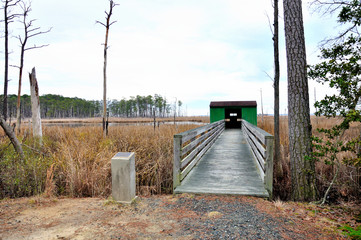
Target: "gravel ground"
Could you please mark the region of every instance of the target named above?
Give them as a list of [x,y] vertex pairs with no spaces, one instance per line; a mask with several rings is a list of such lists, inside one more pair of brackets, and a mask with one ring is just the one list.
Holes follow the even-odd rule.
[[191,235],[196,239],[263,239],[281,239],[282,235],[278,229],[279,221],[274,219],[266,214],[262,213],[255,209],[255,207],[236,199],[233,201],[222,201],[218,199],[213,199],[215,200],[179,198],[176,204],[170,207],[172,210],[184,208],[185,211],[194,211],[199,218],[199,221],[193,221],[188,218],[181,219],[184,231],[187,235]]
[[[193,239],[312,239],[323,239],[333,238],[330,236],[323,236],[316,228],[312,232],[292,231],[298,228],[295,222],[290,219],[282,217],[275,217],[256,209],[256,205],[246,198],[232,197],[214,197],[210,196],[206,197],[198,196],[192,198],[186,197],[181,197],[173,204],[168,206],[171,211],[175,212],[181,216],[184,211],[185,213],[194,212],[190,217],[185,216],[179,219],[182,226],[182,231]],[[267,201],[259,199],[254,202],[261,201]]]
[[234,196],[207,196],[181,195],[175,196],[167,195],[163,196],[142,197],[134,204],[130,206],[119,205],[108,200],[95,198],[75,199],[66,198],[62,199],[28,198],[12,200],[4,200],[0,202],[0,240],[11,239],[346,239],[339,232],[335,231],[333,222],[321,221],[318,216],[310,217],[309,211],[293,206],[289,207],[258,198]]

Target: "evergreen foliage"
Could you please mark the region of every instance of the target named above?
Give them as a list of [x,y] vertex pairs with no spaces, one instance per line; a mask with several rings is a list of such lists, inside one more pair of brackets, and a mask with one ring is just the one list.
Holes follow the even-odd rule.
[[324,139],[314,137],[315,145],[317,151],[316,157],[322,157],[329,156],[325,163],[332,164],[337,159],[336,155],[340,152],[354,152],[353,157],[348,157],[343,159],[344,163],[357,166],[361,166],[361,153],[360,151],[361,141],[360,137],[348,140],[340,141],[344,131],[350,128],[351,122],[357,122],[361,123],[361,112],[356,105],[360,102],[361,96],[361,83],[360,79],[361,73],[361,37],[357,37],[350,35],[343,43],[337,44],[327,49],[322,49],[321,53],[321,57],[324,61],[316,65],[309,68],[309,76],[313,79],[323,84],[327,84],[338,91],[338,94],[328,95],[322,100],[315,103],[316,111],[317,116],[323,115],[327,117],[342,117],[342,122],[334,126],[330,129],[318,129],[319,132],[325,135]]
[[[74,98],[64,97],[60,95],[48,94],[40,96],[41,112],[41,118],[73,118],[100,117],[102,114],[102,108],[103,102],[95,100],[87,100],[75,97]],[[153,96],[150,95],[146,96],[141,96],[131,97],[128,99],[123,98],[122,100],[111,100],[107,102],[110,116],[119,117],[153,117],[155,113],[156,117],[166,117],[173,116],[172,111],[174,111],[173,103],[169,103],[166,98],[156,94]],[[31,104],[29,95],[23,95],[21,98],[21,114],[23,118],[31,118]],[[16,118],[16,107],[17,95],[8,95],[8,111],[11,118]],[[0,94],[0,99],[3,97]]]
[[361,166],[361,134],[358,126],[358,135],[350,139],[344,137],[345,132],[351,128],[353,123],[360,127],[361,119],[361,112],[359,106],[361,99],[361,83],[360,79],[361,73],[361,37],[357,32],[361,22],[361,2],[353,0],[334,4],[334,9],[341,8],[338,17],[338,21],[345,26],[351,25],[336,38],[330,40],[336,40],[333,45],[326,48],[321,49],[321,56],[322,62],[313,66],[309,67],[309,77],[323,84],[328,84],[330,88],[337,90],[337,94],[330,95],[326,95],[324,99],[315,103],[316,111],[316,116],[337,117],[341,122],[329,128],[316,129],[322,135],[318,137],[313,136],[313,145],[314,147],[313,158],[324,161],[327,165],[336,165],[337,167],[329,186],[325,193],[321,204],[325,203],[328,194],[332,186],[337,180],[337,176],[341,167],[341,163],[354,167],[358,172]]

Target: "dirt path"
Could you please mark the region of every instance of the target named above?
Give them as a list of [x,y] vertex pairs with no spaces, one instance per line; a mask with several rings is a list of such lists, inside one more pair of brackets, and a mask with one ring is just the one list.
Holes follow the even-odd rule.
[[74,199],[66,198],[62,199],[28,198],[13,200],[4,200],[0,202],[0,240],[11,239],[345,239],[336,229],[341,222],[348,220],[339,216],[335,219],[327,215],[327,209],[323,212],[317,209],[313,210],[299,204],[293,203],[270,202],[259,198],[228,196],[199,196],[187,195],[167,196],[140,197],[136,204],[129,206],[119,205],[104,199],[92,198]]

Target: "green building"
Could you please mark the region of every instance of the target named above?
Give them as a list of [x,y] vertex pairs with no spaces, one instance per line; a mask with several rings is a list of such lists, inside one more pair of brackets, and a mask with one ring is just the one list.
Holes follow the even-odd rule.
[[212,123],[221,120],[226,119],[226,128],[236,128],[241,127],[241,118],[257,126],[257,101],[212,101],[210,104],[210,122]]

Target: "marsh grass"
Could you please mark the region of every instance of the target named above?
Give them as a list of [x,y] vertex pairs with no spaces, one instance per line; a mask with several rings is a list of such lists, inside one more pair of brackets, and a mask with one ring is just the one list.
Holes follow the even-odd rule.
[[54,146],[45,146],[52,155],[58,167],[57,171],[58,175],[57,184],[63,187],[62,191],[73,196],[108,196],[111,191],[110,159],[118,152],[135,152],[136,166],[136,180],[137,192],[142,195],[168,193],[171,193],[172,189],[173,147],[173,134],[197,127],[194,125],[182,125],[178,126],[170,125],[163,125],[155,130],[150,126],[119,126],[110,128],[109,135],[106,139],[102,137],[101,128],[93,127],[69,128],[50,127],[45,129],[45,135],[51,138],[50,143],[58,143]]
[[[361,171],[360,167],[343,164],[340,170],[339,176],[337,181],[329,195],[329,200],[334,201],[341,198],[347,200],[357,200],[361,194]],[[280,127],[281,159],[283,174],[282,178],[278,179],[274,179],[274,187],[275,195],[283,199],[289,199],[291,190],[290,166],[290,162],[288,146],[288,116],[280,116]],[[331,181],[336,171],[336,167],[324,163],[324,161],[317,161],[316,166],[317,184],[320,197],[325,192]],[[342,122],[342,119],[338,118],[331,118],[311,116],[312,132],[315,136],[323,137],[317,130],[319,128],[326,128],[330,129],[333,126]],[[257,126],[274,135],[274,120],[273,116],[264,116],[264,120],[263,123],[259,116]],[[350,128],[346,131],[341,140],[349,140],[360,136],[361,127],[361,123],[353,123]],[[337,154],[337,160],[341,162],[344,157],[354,156],[349,152]]]
[[110,127],[108,137],[103,139],[101,127],[43,127],[43,146],[39,152],[34,150],[31,139],[24,139],[25,133],[21,137],[25,146],[27,159],[25,165],[20,162],[8,142],[7,138],[2,138],[0,144],[1,159],[0,164],[1,169],[0,182],[1,198],[8,197],[14,197],[29,196],[34,194],[43,193],[48,196],[57,195],[65,195],[74,197],[97,196],[108,197],[111,193],[111,158],[118,152],[135,152],[136,164],[136,185],[138,194],[142,195],[172,193],[173,145],[173,134],[199,127],[192,125],[161,125],[155,129],[151,126],[118,126]]

